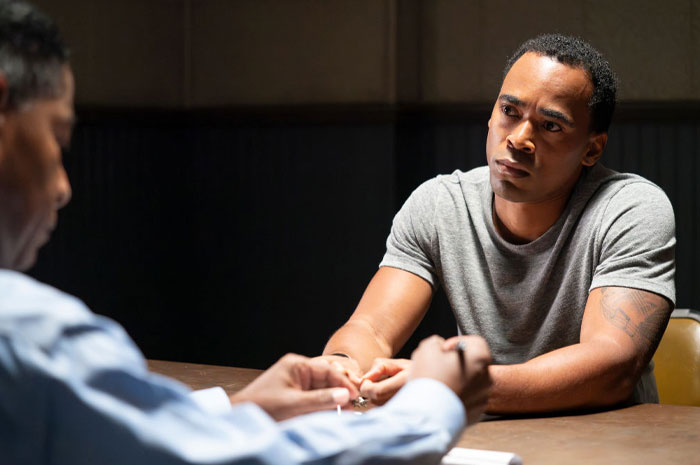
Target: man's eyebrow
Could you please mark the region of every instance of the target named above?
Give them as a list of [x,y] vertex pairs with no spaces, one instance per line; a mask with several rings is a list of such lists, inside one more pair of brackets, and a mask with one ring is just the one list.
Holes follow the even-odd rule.
[[523,102],[518,98],[512,95],[508,94],[501,94],[503,95],[499,96],[499,100],[503,100],[507,101],[507,102],[517,106],[522,106]]
[[[551,109],[546,108],[542,108],[537,111],[541,114],[545,116],[559,121],[570,127],[575,127],[575,123],[565,114],[559,111]],[[503,94],[499,96],[499,100],[505,101],[513,105],[518,106],[522,106],[526,104],[523,101],[517,97],[510,94]]]
[[545,108],[541,108],[538,112],[545,116],[562,122],[573,129],[575,126],[574,122],[565,114],[556,110],[549,109]]

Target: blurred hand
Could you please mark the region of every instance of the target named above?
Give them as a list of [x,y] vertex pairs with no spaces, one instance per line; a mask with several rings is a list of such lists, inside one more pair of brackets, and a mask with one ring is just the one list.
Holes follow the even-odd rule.
[[[478,336],[463,336],[451,338],[446,341],[438,336],[433,336],[422,341],[411,357],[413,362],[408,374],[408,380],[424,377],[435,379],[444,383],[461,398],[465,406],[468,424],[472,425],[479,421],[486,407],[491,380],[488,368],[491,362],[491,355],[486,341]],[[461,364],[458,353],[455,349],[460,340],[464,341],[467,347],[465,351],[464,364]]]
[[407,370],[411,364],[411,360],[402,359],[377,358],[368,372],[364,374],[362,382],[360,386],[360,394],[377,405],[381,405],[387,402],[407,381]]
[[321,358],[310,359],[296,354],[287,354],[242,390],[230,397],[232,403],[250,401],[258,405],[278,421],[302,414],[325,409],[332,409],[339,405],[343,407],[348,406],[350,400],[358,397],[359,393],[355,385],[342,373],[333,367],[330,362]]
[[361,369],[358,363],[355,359],[347,357],[335,355],[323,355],[314,358],[324,360],[340,373],[346,376],[358,389],[362,381],[362,374]]

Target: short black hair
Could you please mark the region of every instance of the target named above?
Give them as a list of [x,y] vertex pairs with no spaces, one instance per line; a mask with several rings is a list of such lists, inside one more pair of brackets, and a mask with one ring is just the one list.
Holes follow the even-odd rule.
[[558,34],[544,34],[524,42],[508,60],[504,70],[504,78],[517,60],[526,53],[530,52],[549,57],[569,66],[583,68],[589,75],[593,85],[593,92],[588,104],[591,111],[591,129],[595,132],[607,132],[609,128],[615,108],[616,98],[617,79],[608,62],[594,47],[580,38]]
[[68,63],[69,52],[56,24],[48,17],[27,1],[13,0],[0,0],[0,71],[8,82],[8,93],[5,104],[9,108],[16,108],[34,99],[58,96],[63,89],[63,66]]

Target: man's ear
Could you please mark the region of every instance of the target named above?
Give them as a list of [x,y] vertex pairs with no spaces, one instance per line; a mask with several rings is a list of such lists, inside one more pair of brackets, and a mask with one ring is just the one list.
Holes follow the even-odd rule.
[[9,87],[7,79],[5,73],[0,69],[0,112],[4,112],[7,108],[9,97]]
[[8,97],[9,93],[9,88],[5,74],[0,69],[0,162],[2,162],[4,157],[5,149],[4,151],[5,131],[5,127]]
[[9,97],[9,86],[4,72],[0,70],[0,127],[4,126],[5,118],[5,113],[7,109]]
[[588,150],[584,156],[582,162],[583,166],[593,166],[598,160],[601,156],[607,142],[607,133],[594,133],[591,137],[589,144]]

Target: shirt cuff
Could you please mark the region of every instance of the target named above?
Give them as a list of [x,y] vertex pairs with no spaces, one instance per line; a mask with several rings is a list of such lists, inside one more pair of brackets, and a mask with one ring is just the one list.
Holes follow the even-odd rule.
[[466,413],[462,402],[456,394],[443,383],[430,378],[419,378],[408,382],[386,405],[384,409],[409,411],[415,413],[420,413],[429,418],[434,419],[437,423],[446,427],[453,439],[463,430],[466,424]]
[[228,396],[222,387],[218,386],[216,387],[189,392],[190,398],[203,410],[212,415],[223,415],[231,411],[232,407]]

